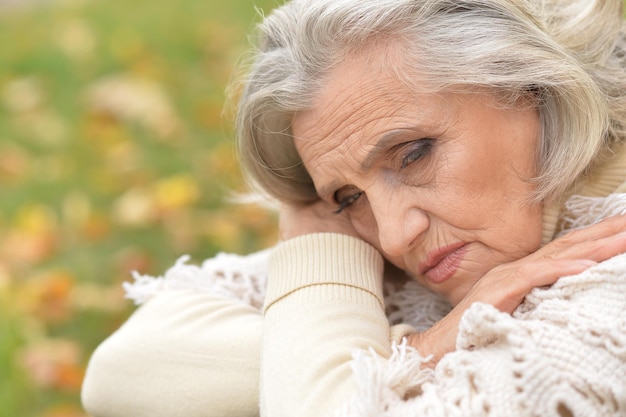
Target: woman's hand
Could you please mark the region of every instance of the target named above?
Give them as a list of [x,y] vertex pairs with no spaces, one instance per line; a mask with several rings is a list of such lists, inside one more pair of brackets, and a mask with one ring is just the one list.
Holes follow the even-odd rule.
[[425,332],[409,336],[408,343],[417,349],[423,356],[433,354],[433,359],[429,364],[434,366],[444,354],[454,350],[461,316],[475,301],[490,304],[504,312],[512,313],[523,300],[526,295],[534,288],[553,284],[561,277],[580,273],[598,262],[603,261],[626,251],[626,216],[616,216],[586,228],[574,231],[550,243],[533,253],[521,259],[495,267],[481,278],[461,301],[449,314]]
[[336,208],[321,200],[308,205],[281,205],[279,212],[279,227],[281,240],[286,240],[306,234],[326,232],[344,234],[355,237],[359,237],[348,220],[346,216],[340,216],[334,213]]

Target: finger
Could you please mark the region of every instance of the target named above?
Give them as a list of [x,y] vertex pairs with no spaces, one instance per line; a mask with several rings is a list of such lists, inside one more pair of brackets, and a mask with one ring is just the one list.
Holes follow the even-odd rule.
[[559,238],[552,242],[558,246],[561,244],[567,245],[578,242],[588,240],[595,240],[617,234],[622,232],[626,232],[626,215],[619,215],[606,218],[596,224],[579,229],[574,230]]
[[591,259],[542,259],[544,260],[533,262],[529,262],[517,267],[513,274],[512,278],[517,282],[521,284],[520,287],[524,291],[530,291],[532,288],[554,284],[561,277],[578,274],[597,264],[597,262]]
[[626,252],[626,231],[615,234],[590,240],[584,240],[579,242],[571,243],[567,246],[559,248],[553,248],[549,251],[545,253],[538,253],[538,255],[543,256],[549,259],[589,259],[598,262],[600,262],[622,253]]
[[554,284],[560,277],[579,274],[597,263],[587,259],[550,259],[530,260],[526,259],[496,267],[483,277],[471,290],[459,305],[463,304],[467,306],[476,301],[488,303],[505,312],[511,312],[521,303],[524,298],[533,288],[545,286]]

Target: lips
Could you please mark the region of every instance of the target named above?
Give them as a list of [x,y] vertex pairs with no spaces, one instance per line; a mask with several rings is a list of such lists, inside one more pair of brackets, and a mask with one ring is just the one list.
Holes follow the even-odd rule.
[[427,260],[420,265],[420,269],[421,273],[426,279],[432,283],[437,284],[444,282],[454,274],[463,258],[466,246],[465,242],[459,242],[454,244],[439,248],[432,251],[428,254]]

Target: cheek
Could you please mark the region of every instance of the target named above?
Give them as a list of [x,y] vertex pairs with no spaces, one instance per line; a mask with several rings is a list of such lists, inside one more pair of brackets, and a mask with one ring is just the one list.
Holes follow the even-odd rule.
[[507,211],[519,206],[526,205],[533,193],[535,186],[528,180],[534,176],[534,161],[528,154],[527,150],[508,147],[496,140],[484,142],[483,146],[470,146],[461,151],[449,156],[447,165],[443,167],[439,190],[447,190],[445,194],[457,194],[456,201],[467,208],[463,211],[473,210],[480,210],[477,214],[479,218],[489,215],[492,218],[503,215],[499,210]]
[[380,243],[379,234],[379,227],[375,216],[367,200],[365,201],[358,201],[360,206],[358,210],[352,210],[349,216],[350,223],[361,239],[374,247],[385,256],[385,259],[401,269],[405,269],[405,264],[401,258],[402,257],[391,257],[385,254]]
[[455,228],[469,233],[476,239],[493,250],[513,257],[537,248],[541,238],[541,230],[542,208],[541,204],[528,204],[535,189],[533,183],[525,180],[533,174],[526,172],[522,173],[512,168],[512,162],[505,152],[495,149],[493,153],[482,150],[481,151],[452,154],[438,179],[435,206],[438,217]]
[[378,226],[374,215],[369,207],[360,208],[357,213],[351,213],[349,216],[350,223],[359,236],[368,243],[377,248],[380,252],[380,247],[378,235]]

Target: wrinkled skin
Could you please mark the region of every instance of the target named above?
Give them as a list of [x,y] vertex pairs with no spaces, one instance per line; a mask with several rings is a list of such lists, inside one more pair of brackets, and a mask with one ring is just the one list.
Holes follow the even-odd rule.
[[528,180],[536,174],[536,153],[539,137],[539,118],[536,110],[527,104],[505,109],[487,93],[429,93],[409,90],[403,83],[373,60],[362,57],[347,62],[334,69],[312,109],[295,115],[292,130],[297,149],[316,186],[321,201],[308,206],[282,206],[280,223],[282,239],[287,239],[309,233],[332,232],[347,234],[364,240],[377,248],[386,259],[424,285],[447,298],[454,307],[452,312],[428,331],[411,336],[409,342],[424,355],[434,354],[433,364],[446,352],[453,350],[459,321],[463,312],[475,301],[490,303],[505,312],[512,312],[533,287],[553,284],[560,276],[578,273],[592,265],[626,250],[626,217],[620,216],[583,230],[574,232],[541,248],[542,203],[531,203],[535,184]]

